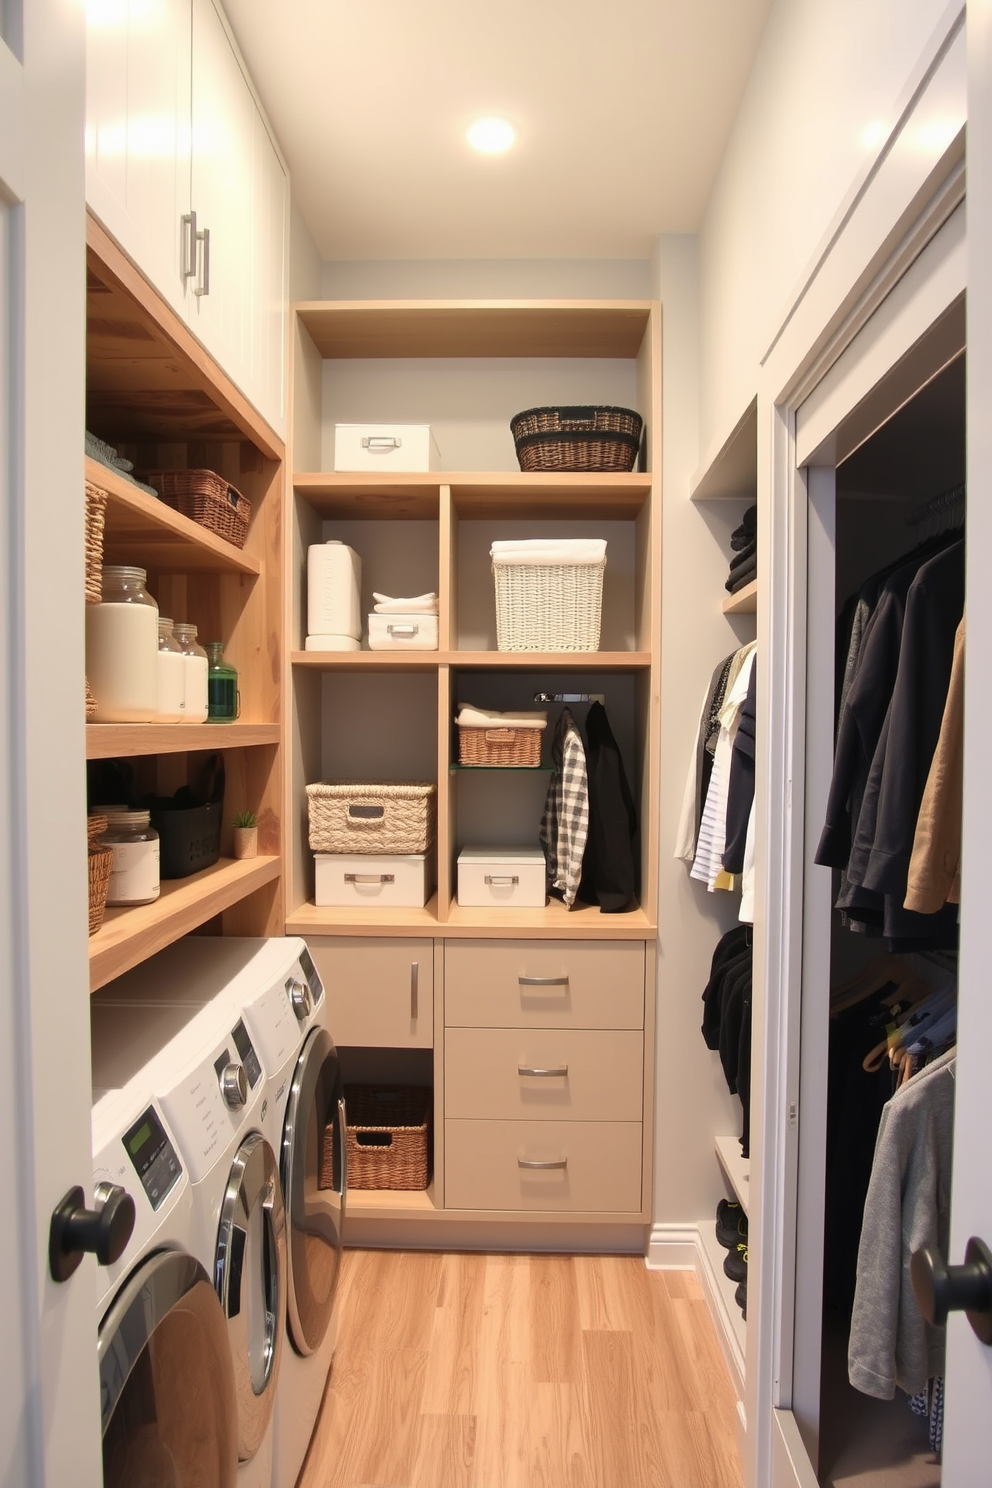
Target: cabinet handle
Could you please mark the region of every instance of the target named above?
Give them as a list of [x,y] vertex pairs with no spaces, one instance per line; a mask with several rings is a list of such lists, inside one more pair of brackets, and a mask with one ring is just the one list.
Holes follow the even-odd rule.
[[210,229],[204,229],[196,233],[197,242],[203,244],[203,251],[201,261],[202,271],[199,281],[195,287],[194,292],[196,297],[208,296],[210,292]]
[[184,282],[196,276],[197,238],[196,215],[195,210],[181,216],[182,237],[181,242],[181,276]]
[[361,442],[363,448],[373,452],[383,452],[387,453],[402,447],[402,438],[395,436],[363,436]]
[[501,887],[505,886],[510,887],[519,885],[519,876],[515,875],[511,876],[507,875],[484,875],[484,883],[488,886]]
[[567,1158],[555,1160],[533,1160],[517,1158],[518,1168],[536,1170],[562,1170],[567,1168]]
[[568,1073],[568,1065],[566,1064],[556,1067],[541,1068],[518,1065],[518,1075],[534,1077],[566,1077]]
[[563,976],[546,977],[518,976],[518,982],[521,987],[552,987],[557,986],[568,987],[570,982],[567,974]]
[[388,635],[406,637],[415,637],[419,632],[419,625],[413,624],[388,624],[386,628]]
[[411,963],[411,978],[410,982],[411,1004],[411,1021],[416,1021],[419,1015],[419,963],[415,961]]
[[392,884],[395,880],[395,874],[362,874],[350,872],[345,872],[344,877],[345,883],[364,884]]

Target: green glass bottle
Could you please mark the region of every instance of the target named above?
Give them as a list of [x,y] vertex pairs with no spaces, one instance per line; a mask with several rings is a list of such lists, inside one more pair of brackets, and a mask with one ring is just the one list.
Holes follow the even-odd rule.
[[223,654],[223,643],[218,640],[204,643],[208,658],[208,722],[227,722],[236,720],[239,715],[240,707],[237,670],[225,661]]

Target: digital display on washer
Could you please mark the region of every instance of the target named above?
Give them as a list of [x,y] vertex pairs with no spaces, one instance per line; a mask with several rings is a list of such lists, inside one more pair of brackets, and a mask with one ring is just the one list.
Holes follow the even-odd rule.
[[232,1037],[247,1075],[251,1088],[255,1087],[261,1076],[260,1064],[243,1020],[239,1020],[232,1032]]
[[310,989],[314,1004],[318,1004],[323,994],[323,986],[309,950],[304,946],[299,955],[299,963]]
[[154,1210],[158,1209],[182,1173],[181,1163],[153,1108],[149,1107],[123,1136],[123,1143]]

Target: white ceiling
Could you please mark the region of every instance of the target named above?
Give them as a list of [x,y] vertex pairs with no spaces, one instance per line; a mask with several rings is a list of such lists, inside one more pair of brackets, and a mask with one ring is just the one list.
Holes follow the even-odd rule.
[[[292,172],[294,194],[323,257],[333,259],[499,258],[639,258],[649,256],[657,233],[697,230],[772,0],[501,0],[263,0],[224,0],[226,12]],[[492,113],[507,118],[517,129],[517,145],[504,157],[481,157],[464,142],[465,129],[475,118]]]

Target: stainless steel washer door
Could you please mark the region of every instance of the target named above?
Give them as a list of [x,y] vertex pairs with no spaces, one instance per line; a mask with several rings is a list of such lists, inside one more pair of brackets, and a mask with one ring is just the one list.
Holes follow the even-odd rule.
[[286,1235],[285,1216],[276,1157],[269,1143],[257,1131],[244,1140],[232,1165],[220,1218],[215,1263],[215,1284],[227,1324],[236,1391],[239,1461],[249,1461],[260,1448],[273,1413],[283,1334],[281,1322],[286,1301]]
[[[346,1190],[344,1102],[340,1064],[332,1041],[326,1030],[317,1027],[310,1032],[297,1064],[290,1090],[284,1124],[281,1168],[287,1213],[288,1243],[288,1317],[291,1342],[299,1354],[309,1355],[319,1348],[330,1324],[339,1265]],[[333,1143],[331,1187],[321,1187],[324,1151],[329,1127]]]
[[99,1329],[98,1350],[102,1411],[104,1488],[135,1488],[138,1484],[184,1488],[235,1488],[238,1468],[235,1387],[226,1327],[216,1292],[203,1266],[185,1251],[165,1250],[144,1261],[122,1286]]

